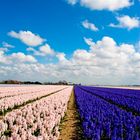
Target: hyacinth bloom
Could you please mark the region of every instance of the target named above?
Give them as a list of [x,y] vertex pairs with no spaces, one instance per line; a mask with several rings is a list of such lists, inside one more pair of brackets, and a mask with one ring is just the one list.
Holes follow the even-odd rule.
[[98,140],[102,139],[121,140],[139,140],[140,138],[140,116],[134,115],[123,108],[123,109],[120,107],[111,103],[103,98],[99,96],[97,96],[97,92],[92,89],[92,92],[88,92],[88,87],[76,86],[75,89],[76,102],[78,107],[78,111],[79,111],[82,123],[82,125],[85,137],[89,139]]
[[65,87],[67,86],[58,86],[52,85],[54,86],[50,85],[44,85],[46,86],[42,85],[44,86],[40,85],[37,86],[33,85],[29,85],[27,86],[21,85],[19,86],[14,86],[2,87],[1,85],[0,90],[0,98],[8,97],[13,96],[24,94],[36,93],[37,92],[41,92],[45,91],[44,92],[48,91],[52,89],[56,89],[59,88],[57,89]]
[[97,96],[99,96],[104,99],[114,103],[115,104],[121,106],[134,113],[136,113],[140,115],[140,90],[125,89],[109,88],[92,87],[86,87],[82,86],[82,89],[87,91]]
[[[0,87],[1,92],[0,95],[1,97],[0,102],[0,113],[2,114],[9,109],[11,109],[15,107],[16,106],[22,105],[23,104],[27,102],[28,101],[37,99],[43,96],[47,96],[46,95],[59,90],[66,88],[68,86],[32,86],[26,87],[22,86],[18,89],[16,86],[15,90],[13,90],[10,92],[9,92],[12,87],[8,87],[7,90],[7,92],[4,93],[4,91],[6,91],[6,89],[4,87]],[[1,96],[2,95],[5,94],[5,98]],[[29,91],[28,89],[29,87]],[[15,94],[16,93],[18,94]]]
[[39,100],[24,106],[7,114],[6,115],[0,122],[0,132],[0,139],[3,140],[14,140],[24,140],[28,139],[33,140],[53,140],[58,139],[59,135],[59,131],[58,130],[61,119],[62,118],[64,117],[67,108],[67,104],[69,100],[72,90],[73,87],[70,86],[65,89],[58,92],[47,97],[45,97]]

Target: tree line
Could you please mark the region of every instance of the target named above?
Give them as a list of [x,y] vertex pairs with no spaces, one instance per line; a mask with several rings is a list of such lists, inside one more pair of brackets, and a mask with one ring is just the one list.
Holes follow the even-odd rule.
[[74,85],[74,83],[68,82],[64,80],[63,81],[53,82],[45,82],[33,81],[35,82],[31,81],[25,81],[11,80],[3,80],[5,81],[1,81],[0,84],[29,84],[42,85]]

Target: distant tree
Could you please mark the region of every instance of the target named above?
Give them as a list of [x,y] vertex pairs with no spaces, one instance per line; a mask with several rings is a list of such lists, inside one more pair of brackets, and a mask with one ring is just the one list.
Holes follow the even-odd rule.
[[2,82],[4,83],[2,84],[21,84],[21,81],[11,80],[7,80]]

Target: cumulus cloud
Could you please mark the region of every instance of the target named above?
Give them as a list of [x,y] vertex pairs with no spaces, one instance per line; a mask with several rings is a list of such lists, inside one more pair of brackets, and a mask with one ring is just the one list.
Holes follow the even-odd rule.
[[92,40],[92,38],[88,38],[84,37],[84,39],[85,43],[89,45],[90,46],[95,44]]
[[34,55],[39,56],[49,56],[47,55],[51,56],[55,55],[55,51],[53,50],[49,44],[45,44],[45,45],[39,47],[39,49],[37,50],[31,47],[30,47],[25,50],[32,52],[33,52]]
[[91,23],[87,20],[86,20],[82,22],[82,25],[83,27],[92,31],[98,31],[99,29],[92,23]]
[[[89,49],[90,54],[94,54],[95,57],[94,58],[95,63],[99,65],[106,65],[107,67],[117,69],[126,68],[127,66],[132,68],[136,67],[140,65],[140,63],[135,63],[134,59],[132,58],[136,57],[138,60],[139,58],[140,53],[136,52],[134,45],[130,44],[126,44],[124,43],[120,45],[116,45],[118,44],[111,38],[106,36],[101,39],[103,40],[98,41],[92,45],[90,45],[90,51]],[[137,57],[134,55],[138,55]],[[132,69],[135,70],[137,69]]]
[[49,44],[46,44],[44,45],[39,48],[40,52],[44,55],[54,55],[55,52],[54,51],[50,46]]
[[2,42],[2,46],[0,47],[0,51],[7,52],[9,51],[9,49],[16,47],[6,42]]
[[59,62],[63,63],[67,63],[68,61],[66,58],[66,54],[62,52],[57,52],[52,49],[49,44],[45,44],[45,45],[39,47],[39,49],[37,50],[31,47],[27,48],[26,50],[33,53],[33,55],[38,56],[47,57],[50,58],[48,57],[57,58]]
[[30,31],[19,31],[18,33],[14,31],[12,31],[8,33],[8,35],[14,38],[16,38],[20,40],[25,44],[29,46],[37,46],[42,44],[42,43],[46,40],[40,37],[40,36],[35,34]]
[[80,3],[80,5],[88,8],[92,10],[107,10],[112,11],[121,9],[127,7],[131,6],[133,4],[131,0],[105,0],[107,1],[99,0],[68,0],[68,4],[69,3],[73,5],[77,3]]
[[[140,76],[139,73],[140,61],[139,63],[140,57],[140,53],[136,52],[134,45],[122,43],[121,45],[117,45],[117,43],[111,38],[106,36],[106,37],[101,38],[103,39],[96,42],[94,42],[90,39],[84,38],[87,44],[91,48],[87,51],[88,50],[79,50],[79,49],[74,52],[73,57],[71,61],[81,69],[78,72],[80,77],[84,71],[85,72],[92,77],[98,81],[99,79],[105,82],[105,79],[115,82],[111,84],[117,83],[121,84],[130,82],[126,80],[128,80],[128,78],[132,82],[134,77],[135,81],[139,82],[137,77]],[[102,77],[102,80],[100,78]]]
[[64,53],[57,53],[56,56],[60,62],[62,62],[67,63],[68,61],[66,58],[66,54]]
[[11,53],[13,54],[9,57],[15,61],[22,62],[27,62],[34,63],[38,61],[32,56],[30,55],[25,55],[24,53],[20,52],[16,53]]
[[81,60],[79,61],[90,61],[92,57],[92,54],[85,50],[79,49],[75,51],[73,55],[73,59],[77,60],[77,61]]
[[[2,61],[1,65],[0,74],[2,80],[8,78],[12,79],[25,80],[29,79],[29,80],[52,81],[56,81],[64,79],[65,80],[77,83],[92,84],[119,84],[117,85],[124,84],[122,85],[129,84],[140,84],[139,78],[140,76],[140,52],[136,51],[135,46],[131,44],[123,43],[119,44],[112,38],[105,35],[102,39],[95,42],[90,38],[84,38],[85,43],[90,47],[87,50],[83,49],[78,49],[73,52],[72,56],[68,59],[66,58],[66,54],[62,53],[55,52],[55,56],[60,60],[56,63],[52,63],[42,64],[26,57],[29,55],[24,56],[22,53],[16,53],[9,55],[11,56],[6,55],[1,50],[0,57],[0,61]],[[7,60],[13,61],[14,62],[6,65]],[[21,63],[16,63],[15,59],[17,60]],[[27,60],[24,63],[23,60]],[[27,61],[31,63],[26,63]]]
[[0,50],[0,64],[7,64],[8,62],[6,55],[5,57],[5,52],[2,50]]
[[7,64],[22,63],[26,62],[25,63],[27,62],[28,63],[34,63],[38,61],[32,56],[30,55],[25,55],[25,54],[21,52],[14,53],[7,55],[7,53],[6,55],[4,51],[0,50],[0,64]]
[[46,45],[40,46],[41,47],[37,50],[31,47],[27,48],[26,50],[33,53],[33,55],[37,56],[48,57],[46,58],[53,57],[50,59],[54,58],[57,58],[58,59],[58,63],[61,62],[59,63],[63,63],[63,64],[68,62],[67,57],[66,59],[66,54],[62,52],[57,52],[52,49],[49,44],[44,44]]
[[117,17],[118,24],[111,23],[109,26],[111,27],[120,28],[128,28],[126,29],[130,30],[134,28],[138,28],[140,25],[140,21],[138,17],[131,17],[127,15],[123,15],[125,16],[121,16]]
[[2,42],[2,46],[6,48],[15,48],[15,46],[10,44],[6,42]]

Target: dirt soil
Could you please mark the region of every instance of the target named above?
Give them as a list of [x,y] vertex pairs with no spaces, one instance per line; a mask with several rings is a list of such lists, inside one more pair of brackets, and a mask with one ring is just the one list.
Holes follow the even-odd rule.
[[68,106],[66,114],[60,126],[60,136],[58,140],[84,140],[84,138],[82,134],[83,134],[82,132],[81,125],[78,113],[77,112],[75,101],[74,92],[72,92],[69,102],[68,101]]

